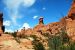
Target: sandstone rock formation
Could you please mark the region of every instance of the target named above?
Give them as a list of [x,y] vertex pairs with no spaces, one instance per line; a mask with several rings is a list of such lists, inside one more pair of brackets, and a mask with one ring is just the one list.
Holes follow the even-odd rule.
[[[50,23],[50,24],[44,25],[44,22],[43,22],[43,17],[41,17],[39,18],[39,24],[34,27],[33,29],[28,29],[28,30],[25,30],[25,32],[23,33],[25,36],[27,34],[29,35],[30,34],[38,32],[37,33],[49,33],[50,35],[55,35],[58,34],[58,32],[61,32],[62,29],[66,31],[69,37],[72,39],[73,36],[74,36],[75,33],[74,29],[75,30],[75,1],[73,0],[72,5],[69,12],[68,12],[68,15],[62,18],[59,22]],[[23,31],[22,31],[23,32]],[[73,39],[74,39],[74,38]]]
[[67,19],[66,20],[66,30],[68,34],[68,35],[71,39],[75,41],[75,37],[74,39],[75,35],[74,36],[75,32],[75,0],[73,0],[73,2],[70,10],[67,17],[69,18]]

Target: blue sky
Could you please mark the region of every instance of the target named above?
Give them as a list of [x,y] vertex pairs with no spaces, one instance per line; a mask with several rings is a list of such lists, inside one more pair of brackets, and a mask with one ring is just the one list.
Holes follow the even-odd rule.
[[0,0],[0,11],[3,12],[4,16],[3,15],[4,20],[4,24],[6,28],[5,30],[8,31],[13,32],[11,31],[15,31],[24,27],[26,27],[26,30],[28,28],[32,28],[38,24],[38,20],[40,16],[44,17],[44,24],[48,24],[54,22],[56,22],[60,20],[61,17],[62,19],[62,16],[66,16],[70,8],[72,1],[73,0]]

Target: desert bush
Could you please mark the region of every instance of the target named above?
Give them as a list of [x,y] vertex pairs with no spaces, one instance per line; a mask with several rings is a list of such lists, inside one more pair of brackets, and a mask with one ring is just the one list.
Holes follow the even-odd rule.
[[32,38],[33,36],[34,41],[32,41],[32,43],[34,47],[35,50],[45,50],[42,43],[38,40],[37,39],[36,35],[31,35]]
[[16,32],[15,32],[11,34],[13,37],[17,37],[17,36]]
[[[69,39],[66,32],[64,31],[58,33],[59,35],[60,36],[54,35],[49,38],[48,38],[49,50],[69,50],[70,49],[69,40]],[[67,44],[67,46],[64,45]]]

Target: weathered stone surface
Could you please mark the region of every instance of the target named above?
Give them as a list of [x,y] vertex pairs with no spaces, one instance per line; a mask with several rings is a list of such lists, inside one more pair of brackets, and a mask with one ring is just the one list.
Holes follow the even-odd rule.
[[75,1],[73,1],[70,11],[68,13],[68,17],[72,19],[75,19],[74,15],[75,17]]
[[39,24],[37,25],[32,29],[35,31],[43,30],[41,29],[44,27],[46,26],[43,24]]
[[2,34],[0,37],[0,41],[9,40],[14,39],[14,37],[8,34]]
[[28,39],[20,39],[20,45],[15,39],[15,38],[8,34],[2,34],[2,36],[0,36],[0,50],[35,50],[33,48],[32,41]]
[[25,34],[23,34],[29,36],[33,34],[33,30],[30,28],[26,30],[25,29]]
[[66,23],[67,21],[66,25],[66,29],[67,33],[70,38],[73,36],[75,36],[75,20],[69,19],[67,19]]
[[27,48],[29,49],[33,49],[32,41],[29,39],[20,39],[20,45],[22,45]]

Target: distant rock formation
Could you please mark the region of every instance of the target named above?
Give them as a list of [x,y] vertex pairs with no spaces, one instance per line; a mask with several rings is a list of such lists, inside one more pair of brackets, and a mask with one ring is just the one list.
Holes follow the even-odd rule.
[[40,17],[39,20],[39,24],[44,24],[43,19],[43,17]]

